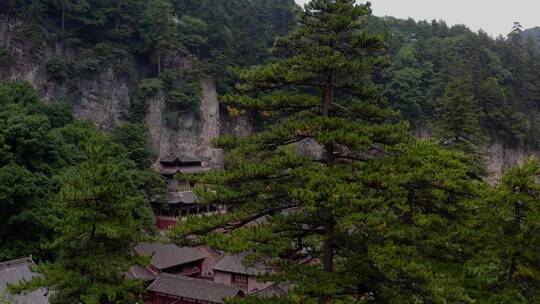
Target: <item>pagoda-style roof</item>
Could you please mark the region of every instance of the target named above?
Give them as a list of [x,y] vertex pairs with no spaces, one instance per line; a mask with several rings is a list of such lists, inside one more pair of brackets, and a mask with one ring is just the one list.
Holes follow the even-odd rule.
[[210,170],[210,168],[200,165],[201,166],[187,166],[183,167],[179,166],[174,166],[170,167],[161,165],[163,166],[159,166],[158,172],[163,175],[174,175],[178,173],[183,174],[193,174],[198,173],[205,172]]
[[159,160],[160,163],[165,166],[200,166],[202,162],[203,161],[199,159],[194,157],[184,156],[178,156],[170,155]]
[[192,205],[196,203],[197,199],[197,197],[195,193],[191,191],[186,191],[188,192],[170,192],[166,195],[168,195],[168,201],[167,199],[168,204],[173,205]]
[[174,175],[178,173],[183,174],[191,174],[203,172],[210,170],[205,164],[203,164],[202,160],[194,157],[169,155],[169,156],[161,158],[156,166],[157,170],[160,174],[170,176]]

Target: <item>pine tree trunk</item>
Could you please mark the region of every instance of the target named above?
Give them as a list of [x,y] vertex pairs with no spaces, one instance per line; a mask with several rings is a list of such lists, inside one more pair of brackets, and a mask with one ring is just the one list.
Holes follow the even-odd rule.
[[[326,219],[324,226],[323,255],[323,270],[330,273],[334,271],[334,253],[333,249],[334,245],[334,225],[332,217]],[[324,92],[324,96],[323,115],[326,117],[330,117],[334,100],[334,71],[332,71],[327,81]],[[330,143],[324,145],[325,153],[325,161],[328,166],[334,160],[334,145]],[[323,296],[320,300],[321,304],[328,304],[332,303],[332,299],[327,296]],[[330,214],[330,212],[325,212],[325,214]]]
[[[331,71],[330,75],[325,86],[324,93],[324,100],[323,111],[324,109],[323,115],[326,117],[330,117],[331,115],[332,106],[334,101],[334,71]],[[333,161],[334,155],[334,147],[332,143],[324,145],[325,151],[325,160],[327,164]]]
[[330,221],[326,223],[325,224],[324,231],[323,258],[323,269],[327,272],[333,272],[334,270],[333,253],[333,239],[334,225]]

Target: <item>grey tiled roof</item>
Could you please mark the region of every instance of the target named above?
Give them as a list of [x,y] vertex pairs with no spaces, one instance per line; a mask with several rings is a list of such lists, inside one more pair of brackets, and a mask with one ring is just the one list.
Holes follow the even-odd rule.
[[17,295],[9,295],[6,290],[7,284],[16,284],[23,280],[29,280],[35,276],[36,274],[31,271],[30,267],[34,265],[33,261],[29,258],[23,259],[5,262],[0,263],[0,300],[2,295],[8,298],[8,303],[17,304],[47,304],[49,303],[46,289],[40,288],[31,292]]
[[193,204],[197,201],[197,197],[195,193],[191,191],[186,191],[188,192],[169,192],[168,195],[168,203],[171,204],[185,204],[189,205]]
[[204,256],[199,253],[192,248],[188,247],[179,247],[173,244],[149,243],[139,243],[134,249],[137,255],[151,257],[151,264],[156,268],[161,270],[180,265],[204,259]]
[[192,299],[211,302],[212,303],[224,303],[224,298],[231,298],[242,294],[242,290],[237,286],[221,284],[206,280],[192,278],[179,275],[165,274],[161,274],[147,289],[148,291]]
[[262,265],[255,265],[246,267],[246,266],[242,264],[243,259],[249,254],[247,253],[240,254],[227,254],[213,267],[214,271],[228,272],[230,273],[245,274],[255,276],[265,274],[268,270]]
[[168,166],[162,166],[158,168],[158,172],[163,175],[173,175],[178,173],[185,174],[190,174],[204,172],[211,170],[211,168],[205,167],[201,165],[197,165],[195,166],[186,166],[182,167],[178,166],[166,167]]

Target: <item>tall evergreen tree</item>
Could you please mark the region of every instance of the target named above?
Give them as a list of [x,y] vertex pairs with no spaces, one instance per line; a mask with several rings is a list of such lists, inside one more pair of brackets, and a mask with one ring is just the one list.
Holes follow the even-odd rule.
[[174,14],[173,7],[169,0],[152,0],[146,2],[140,22],[141,35],[147,51],[151,56],[152,60],[156,65],[158,76],[163,69],[162,63],[165,56],[171,53],[174,55],[179,52],[185,52],[185,47],[180,40],[179,31],[179,21]]
[[30,282],[19,288],[44,286],[51,290],[51,302],[57,304],[80,303],[90,304],[123,303],[134,303],[142,292],[142,282],[126,279],[125,274],[129,267],[140,262],[131,252],[132,248],[140,239],[144,221],[137,213],[146,202],[145,197],[134,181],[136,172],[133,163],[114,155],[122,152],[103,140],[85,145],[85,160],[67,171],[62,178],[62,185],[55,204],[56,215],[50,224],[55,229],[55,239],[48,245],[55,254],[54,262],[40,264],[38,268],[43,273],[43,277]]
[[[468,299],[450,275],[459,266],[459,248],[456,224],[450,224],[449,218],[459,217],[466,208],[463,197],[471,193],[467,177],[468,167],[459,156],[427,143],[417,143],[408,133],[407,124],[390,122],[392,112],[381,107],[384,103],[378,88],[372,83],[372,76],[383,60],[378,56],[385,46],[380,36],[365,31],[366,18],[370,13],[369,5],[355,4],[355,0],[313,0],[305,6],[299,20],[299,26],[284,38],[277,39],[275,48],[284,58],[267,65],[254,67],[239,72],[242,83],[238,85],[240,93],[224,96],[222,100],[226,106],[261,112],[275,123],[258,134],[245,138],[227,137],[217,140],[218,146],[228,149],[225,171],[205,174],[195,179],[216,192],[198,191],[203,199],[228,203],[231,211],[225,216],[201,219],[196,218],[178,225],[171,231],[171,236],[180,242],[189,242],[193,233],[208,234],[197,239],[225,249],[237,251],[254,250],[251,259],[263,261],[276,271],[267,279],[291,282],[296,286],[284,303],[346,303],[371,301],[393,303],[417,302],[464,301]],[[258,226],[245,225],[263,217],[266,224]],[[444,248],[443,261],[437,261],[436,248]],[[217,227],[234,230],[227,234],[213,232]],[[307,258],[312,258],[321,263],[300,263]],[[304,147],[309,144],[314,148],[305,153]]]
[[478,303],[537,303],[540,299],[540,255],[537,249],[540,244],[540,186],[538,179],[540,172],[538,160],[528,160],[521,166],[513,167],[505,173],[500,182],[488,195],[486,204],[478,214],[478,243],[475,247],[477,254],[468,263],[471,277],[475,278],[470,286],[474,293]]
[[481,129],[481,114],[479,109],[476,105],[476,101],[472,91],[472,85],[470,75],[465,74],[460,77],[454,77],[449,80],[444,89],[444,95],[437,100],[437,115],[434,124],[436,131],[436,137],[441,144],[448,147],[475,157],[478,161],[482,161],[482,153],[485,137]]

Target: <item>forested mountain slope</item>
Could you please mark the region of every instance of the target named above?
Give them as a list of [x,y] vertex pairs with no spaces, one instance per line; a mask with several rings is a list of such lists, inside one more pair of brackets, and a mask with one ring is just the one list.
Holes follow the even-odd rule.
[[0,2],[0,79],[28,80],[46,102],[63,101],[71,106],[76,116],[90,118],[103,130],[112,130],[121,124],[128,124],[127,128],[142,130],[148,129],[152,148],[160,157],[172,153],[195,154],[219,166],[219,153],[210,147],[210,140],[221,133],[234,132],[249,132],[250,126],[243,119],[229,120],[224,112],[221,118],[216,95],[216,86],[222,93],[230,88],[229,67],[237,65],[244,66],[267,60],[275,37],[288,31],[294,23],[293,11],[295,7],[293,0],[277,1],[174,1],[163,0],[145,1],[140,0],[59,2],[46,0],[27,2]]
[[[82,1],[62,7],[61,3],[42,0],[26,4],[22,2],[3,2],[0,38],[1,79],[29,80],[46,101],[66,101],[78,116],[91,118],[101,129],[112,130],[121,123],[142,124],[149,130],[152,148],[160,155],[193,151],[219,166],[219,153],[210,147],[210,140],[221,133],[248,134],[253,126],[243,117],[229,117],[228,112],[217,105],[216,92],[224,93],[230,90],[232,81],[228,69],[232,66],[247,66],[267,61],[271,56],[269,50],[276,36],[284,35],[293,27],[296,8],[293,1],[171,1],[164,0]],[[476,34],[464,26],[449,27],[443,22],[431,22],[372,17],[369,23],[370,29],[386,34],[388,42],[388,64],[377,82],[384,87],[385,95],[392,106],[401,112],[420,136],[464,133],[477,135],[474,140],[486,147],[490,169],[496,174],[512,163],[521,161],[537,149],[540,139],[537,105],[540,99],[540,80],[538,47],[524,36],[534,30],[494,39],[482,32]],[[444,107],[453,99],[469,98],[473,101],[455,114],[447,112],[451,107]],[[470,122],[461,121],[467,116]]]
[[371,27],[375,30],[382,30],[388,34],[389,40],[390,63],[380,82],[385,88],[385,94],[393,107],[401,111],[404,118],[409,120],[420,135],[430,134],[441,140],[454,136],[466,138],[469,142],[484,146],[490,171],[499,172],[510,163],[519,162],[538,149],[540,141],[540,128],[538,110],[540,99],[540,52],[535,42],[525,38],[519,27],[507,37],[492,38],[484,32],[475,33],[463,25],[450,27],[443,22],[432,22],[394,19],[390,17],[382,18],[373,17]]

